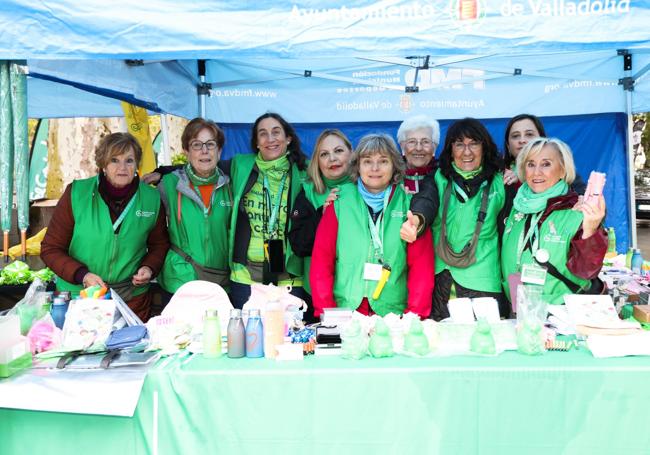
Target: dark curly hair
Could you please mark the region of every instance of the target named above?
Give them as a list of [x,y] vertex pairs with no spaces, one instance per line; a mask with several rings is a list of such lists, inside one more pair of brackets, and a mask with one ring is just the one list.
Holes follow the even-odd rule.
[[289,158],[291,162],[295,163],[300,170],[306,170],[307,166],[306,162],[307,158],[301,149],[301,144],[299,138],[291,124],[286,121],[283,117],[276,113],[272,112],[267,112],[256,119],[253,125],[251,135],[251,147],[254,153],[258,153],[257,132],[258,126],[261,121],[268,118],[272,118],[278,121],[282,127],[286,136],[291,138],[291,142],[288,144],[287,149],[289,153]]
[[515,123],[522,120],[530,120],[534,125],[539,133],[539,137],[546,137],[546,133],[543,125],[540,119],[535,115],[523,113],[511,118],[506,127],[504,140],[503,153],[504,164],[505,168],[509,168],[516,159],[512,155],[509,150],[509,139],[510,131]]
[[452,147],[455,142],[467,138],[482,143],[482,158],[483,174],[490,178],[502,169],[503,162],[500,156],[496,145],[485,126],[479,121],[473,118],[464,118],[453,123],[447,131],[444,147],[439,159],[439,167],[442,173],[446,178],[451,179],[453,172],[452,161],[453,163]]

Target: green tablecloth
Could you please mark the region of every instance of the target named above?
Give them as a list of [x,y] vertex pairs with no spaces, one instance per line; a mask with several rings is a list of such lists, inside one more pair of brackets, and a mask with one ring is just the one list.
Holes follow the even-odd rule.
[[182,366],[181,361],[161,362],[148,374],[134,418],[77,415],[0,409],[0,454],[49,453],[127,454],[236,453],[240,454],[303,453],[363,454],[367,453],[542,454],[650,454],[650,434],[647,430],[650,400],[650,360],[646,358],[594,359],[588,351],[551,352],[539,357],[528,357],[509,352],[493,358],[471,357],[416,359],[402,357],[348,361],[333,357],[309,357],[303,362],[279,363],[263,359],[227,359],[208,360],[198,356]]

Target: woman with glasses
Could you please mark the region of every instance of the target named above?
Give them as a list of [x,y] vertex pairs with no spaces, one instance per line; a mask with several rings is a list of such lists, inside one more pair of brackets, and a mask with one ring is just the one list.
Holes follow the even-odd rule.
[[[167,293],[172,294],[185,283],[194,280],[203,280],[216,283],[227,289],[229,285],[228,246],[228,229],[232,208],[232,197],[228,178],[217,166],[225,140],[224,132],[212,121],[201,118],[195,118],[188,123],[181,136],[183,151],[188,159],[188,163],[163,177],[158,187],[167,215],[171,246],[158,279],[159,284]],[[171,296],[166,295],[164,301]]]
[[316,317],[320,315],[324,308],[335,307],[349,308],[367,315],[412,312],[424,318],[430,315],[433,284],[433,249],[430,231],[409,245],[400,239],[399,232],[409,206],[410,197],[401,186],[405,165],[393,140],[387,135],[370,134],[362,138],[352,158],[351,173],[354,183],[341,188],[340,197],[326,208],[316,234],[310,276]]
[[294,129],[286,120],[276,113],[266,113],[256,119],[251,134],[252,154],[236,154],[231,163],[231,173],[234,201],[234,212],[231,218],[230,231],[230,244],[232,249],[231,300],[235,308],[241,308],[249,299],[251,292],[251,284],[258,283],[292,286],[292,294],[305,298],[303,287],[303,258],[296,255],[288,241],[288,233],[291,227],[291,219],[288,214],[293,212],[296,198],[301,189],[305,178],[306,158],[301,149],[299,138]]
[[403,121],[398,130],[397,137],[403,155],[407,165],[404,178],[404,185],[408,192],[413,193],[418,193],[421,182],[426,176],[432,174],[436,168],[436,161],[434,155],[440,139],[440,130],[438,122],[422,115],[412,117]]
[[403,225],[401,235],[404,240],[412,241],[428,227],[432,226],[435,246],[436,274],[432,310],[432,317],[438,321],[449,316],[447,305],[449,299],[456,297],[494,297],[499,303],[502,316],[507,316],[509,312],[501,290],[501,280],[497,223],[505,201],[504,187],[501,172],[502,162],[495,144],[485,127],[477,119],[465,118],[454,123],[449,127],[435,177],[429,179],[418,194],[414,196],[411,205],[412,216]]
[[325,206],[335,199],[337,194],[342,186],[350,182],[349,171],[352,155],[352,146],[348,138],[338,129],[327,129],[321,133],[317,139],[311,159],[307,169],[308,180],[304,183],[301,191],[296,198],[291,217],[292,225],[288,235],[291,246],[296,255],[304,258],[304,290],[311,295],[311,289],[309,279],[310,262],[317,228],[321,219]]

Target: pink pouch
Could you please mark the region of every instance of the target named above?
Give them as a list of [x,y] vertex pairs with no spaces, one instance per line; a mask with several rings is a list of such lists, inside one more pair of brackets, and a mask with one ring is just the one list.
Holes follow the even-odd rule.
[[595,204],[598,198],[602,193],[605,185],[606,179],[606,174],[594,171],[592,171],[589,178],[583,201],[586,203],[590,203]]

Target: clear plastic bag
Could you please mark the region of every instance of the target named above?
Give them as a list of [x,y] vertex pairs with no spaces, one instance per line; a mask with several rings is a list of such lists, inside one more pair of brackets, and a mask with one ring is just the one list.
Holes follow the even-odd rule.
[[518,352],[528,355],[539,355],[545,352],[545,348],[544,337],[542,329],[547,315],[547,305],[543,298],[542,293],[543,287],[538,285],[524,284],[517,287],[517,340]]

